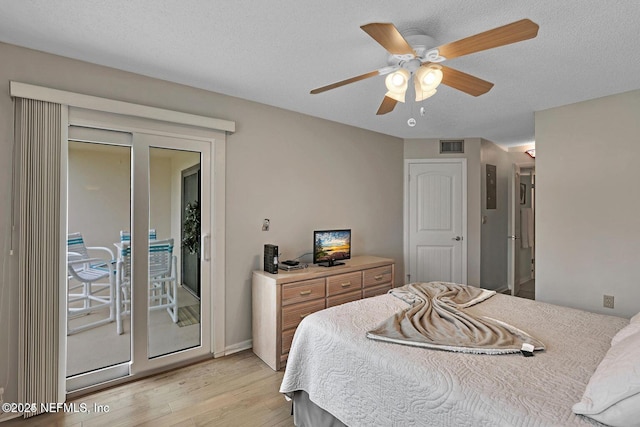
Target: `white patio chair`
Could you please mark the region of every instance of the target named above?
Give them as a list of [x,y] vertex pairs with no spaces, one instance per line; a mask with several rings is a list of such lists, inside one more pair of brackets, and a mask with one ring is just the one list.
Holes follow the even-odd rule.
[[[67,290],[68,297],[67,334],[69,335],[115,321],[116,316],[115,303],[115,277],[113,252],[109,249],[104,247],[86,247],[81,233],[68,233],[67,250],[68,275]],[[71,327],[71,320],[80,316],[91,315],[105,310],[109,312],[108,317],[102,317],[97,320],[87,321],[82,326]],[[91,257],[89,251],[103,252],[105,254],[102,258]]]
[[[128,231],[122,231],[121,229],[120,234],[120,239],[121,243],[124,242],[129,242],[130,244],[131,239],[130,232]],[[156,229],[149,229],[149,240],[152,241],[157,239],[157,236]]]
[[[177,289],[176,266],[177,260],[173,253],[173,239],[149,241],[149,272],[148,279],[149,311],[163,309],[167,311],[174,323],[178,322],[177,309]],[[122,321],[123,317],[131,314],[131,249],[130,242],[125,240],[120,243],[117,265],[116,283],[117,293],[116,304],[117,310],[116,317],[118,334],[123,334],[123,326]]]
[[178,322],[177,307],[177,277],[176,272],[177,257],[173,255],[173,239],[167,239],[165,240],[157,240],[149,244],[149,293],[149,309],[153,310],[166,309],[174,323]]

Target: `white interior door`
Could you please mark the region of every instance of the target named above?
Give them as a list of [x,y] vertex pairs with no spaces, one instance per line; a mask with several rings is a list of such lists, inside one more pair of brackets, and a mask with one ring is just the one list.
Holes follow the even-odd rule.
[[519,273],[518,246],[520,239],[520,177],[521,171],[519,165],[513,163],[509,181],[508,202],[509,209],[508,220],[508,278],[508,286],[511,291],[512,295],[516,295],[519,291]]
[[408,282],[446,281],[466,284],[467,279],[466,238],[466,159],[452,159],[447,161],[435,160],[407,161],[405,209],[406,213],[405,228],[405,269]]

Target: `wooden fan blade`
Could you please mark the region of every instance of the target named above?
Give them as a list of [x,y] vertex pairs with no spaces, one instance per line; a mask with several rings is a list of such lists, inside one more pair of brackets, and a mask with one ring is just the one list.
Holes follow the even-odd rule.
[[442,84],[444,84],[453,88],[474,96],[479,96],[489,91],[493,87],[493,83],[481,79],[471,75],[452,68],[441,65],[443,74]]
[[416,53],[392,23],[371,23],[359,27],[368,34],[390,53],[401,55],[410,54],[417,57]]
[[490,30],[450,43],[443,45],[438,48],[439,54],[447,59],[450,59],[473,53],[522,41],[536,37],[539,27],[537,24],[528,19],[525,19]]
[[380,75],[380,71],[374,71],[357,76],[350,78],[334,83],[318,88],[314,89],[309,92],[312,94],[316,94],[320,93],[339,87],[352,83],[372,77]]
[[376,114],[379,115],[383,115],[388,113],[392,111],[395,107],[398,101],[394,99],[387,96],[385,96]]

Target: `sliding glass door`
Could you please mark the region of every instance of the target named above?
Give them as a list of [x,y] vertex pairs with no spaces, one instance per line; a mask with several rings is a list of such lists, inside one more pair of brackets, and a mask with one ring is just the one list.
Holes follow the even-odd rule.
[[[210,333],[211,243],[211,142],[133,130],[114,131],[97,128],[71,126],[69,131],[67,189],[67,266],[69,278],[66,284],[68,299],[65,317],[67,321],[67,393],[110,380],[155,370],[211,353]],[[198,277],[198,293],[193,292],[193,277]],[[185,189],[185,170],[191,178]]]

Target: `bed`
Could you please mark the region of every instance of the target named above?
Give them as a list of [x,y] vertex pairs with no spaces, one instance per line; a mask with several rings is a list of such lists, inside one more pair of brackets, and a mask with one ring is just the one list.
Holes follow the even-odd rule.
[[[601,425],[588,416],[574,414],[572,407],[583,398],[588,385],[597,388],[590,380],[609,357],[612,339],[635,334],[638,338],[631,348],[640,348],[640,318],[627,319],[599,314],[498,294],[465,310],[474,315],[492,317],[524,330],[544,343],[546,349],[529,358],[518,354],[491,355],[459,353],[408,346],[368,339],[367,332],[409,305],[389,294],[333,307],[310,315],[299,324],[290,352],[280,392],[293,399],[296,425],[401,426],[554,426]],[[622,410],[640,405],[640,394],[632,393]],[[635,364],[636,376],[640,374],[637,364],[640,354],[640,349],[632,358]],[[609,371],[601,373],[606,378],[612,378]],[[618,366],[620,361],[614,357],[612,364]],[[620,380],[620,371],[612,376]],[[629,331],[635,320],[636,328]]]

